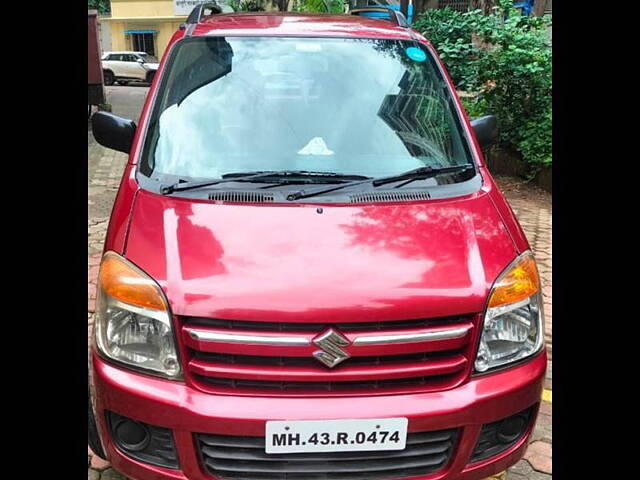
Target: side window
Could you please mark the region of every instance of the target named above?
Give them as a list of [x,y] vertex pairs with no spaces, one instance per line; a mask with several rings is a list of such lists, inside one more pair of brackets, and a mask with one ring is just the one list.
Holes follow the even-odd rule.
[[122,55],[118,54],[112,54],[110,58],[110,60],[117,61],[121,61],[122,57]]

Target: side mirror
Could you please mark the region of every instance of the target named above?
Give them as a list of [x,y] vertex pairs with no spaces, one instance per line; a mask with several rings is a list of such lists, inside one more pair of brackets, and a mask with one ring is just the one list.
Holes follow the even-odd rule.
[[481,148],[483,149],[494,143],[498,139],[497,118],[493,115],[489,115],[474,119],[470,122],[475,134],[477,140]]
[[141,58],[137,58],[137,63],[142,64],[146,63],[145,62],[145,60]]
[[92,128],[95,139],[102,146],[126,153],[130,152],[133,140],[136,130],[136,124],[132,120],[124,119],[110,113],[101,111],[95,113],[92,117]]

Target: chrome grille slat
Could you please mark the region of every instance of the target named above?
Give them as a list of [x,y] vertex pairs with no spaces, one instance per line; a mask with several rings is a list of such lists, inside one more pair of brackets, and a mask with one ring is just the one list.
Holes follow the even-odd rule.
[[325,322],[321,323],[315,322],[283,322],[249,321],[232,320],[196,317],[181,317],[193,325],[199,325],[223,328],[235,331],[240,330],[251,330],[287,332],[293,332],[302,331],[319,333],[327,328],[328,323],[346,333],[354,331],[371,330],[409,329],[413,328],[434,327],[444,326],[465,321],[470,316],[459,316],[419,319],[364,322],[341,322],[335,323]]
[[[205,360],[214,363],[243,364],[248,365],[293,366],[304,366],[312,368],[323,367],[314,358],[300,357],[273,357],[211,353],[199,352],[194,352],[194,358]],[[363,365],[381,365],[399,363],[410,361],[417,362],[423,362],[440,358],[445,358],[450,356],[450,352],[423,352],[415,354],[393,355],[384,356],[356,357],[349,358],[348,366]]]

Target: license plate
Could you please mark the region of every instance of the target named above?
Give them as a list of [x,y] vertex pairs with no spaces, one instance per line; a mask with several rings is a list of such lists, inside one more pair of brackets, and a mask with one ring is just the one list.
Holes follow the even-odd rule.
[[283,421],[266,421],[265,451],[269,454],[286,453],[340,452],[361,451],[401,450],[405,448],[406,442],[408,418],[387,418],[383,419],[351,419],[329,420]]

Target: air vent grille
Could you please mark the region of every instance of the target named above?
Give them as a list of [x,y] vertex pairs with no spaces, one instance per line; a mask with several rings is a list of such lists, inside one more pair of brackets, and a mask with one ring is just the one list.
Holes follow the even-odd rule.
[[239,203],[264,203],[273,202],[274,198],[273,194],[257,192],[245,192],[223,191],[217,191],[209,193],[209,200]]
[[350,198],[351,203],[387,202],[397,202],[410,201],[427,200],[431,198],[428,192],[382,192],[376,193],[367,193],[351,195]]
[[324,480],[328,479],[351,480],[386,480],[427,475],[442,470],[450,460],[460,432],[460,429],[407,433],[406,449],[393,451],[363,451],[316,453],[265,454],[265,437],[228,436],[215,434],[196,434],[196,444],[200,452],[200,457],[207,471],[216,478],[224,479],[259,480]]

